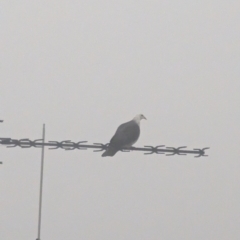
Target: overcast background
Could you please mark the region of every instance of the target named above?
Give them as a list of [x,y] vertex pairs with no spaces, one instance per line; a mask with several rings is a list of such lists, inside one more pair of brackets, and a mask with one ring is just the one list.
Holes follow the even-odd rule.
[[[119,153],[112,158],[102,158],[100,153],[94,153],[90,150],[80,151],[46,150],[44,180],[42,224],[41,240],[131,240],[135,239],[142,240],[240,240],[239,142],[240,138],[240,30],[240,1],[207,0],[199,1],[182,0],[140,1],[109,1],[105,0],[71,1],[58,0],[26,1],[7,0],[0,3],[1,43],[0,48],[0,118],[5,120],[0,125],[1,137],[41,139],[42,124],[46,123],[46,140],[87,140],[91,143],[98,142],[107,143],[121,123],[131,120],[138,113],[144,114],[148,120],[141,122],[141,135],[136,146],[165,144],[167,146],[210,147],[207,158],[195,158],[191,155],[185,156],[144,155],[140,152]],[[1,146],[0,159],[3,163],[0,168],[0,240],[32,240],[37,238],[37,224],[41,149],[8,148]]]

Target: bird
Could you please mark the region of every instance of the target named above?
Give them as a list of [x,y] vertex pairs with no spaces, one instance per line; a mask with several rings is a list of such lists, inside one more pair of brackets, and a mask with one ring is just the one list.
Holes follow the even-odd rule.
[[140,121],[144,118],[146,121],[146,117],[142,114],[137,114],[132,120],[122,124],[118,127],[114,135],[111,139],[107,149],[106,150],[102,155],[102,157],[110,156],[114,156],[117,152],[123,148],[131,147],[138,139],[140,135]]

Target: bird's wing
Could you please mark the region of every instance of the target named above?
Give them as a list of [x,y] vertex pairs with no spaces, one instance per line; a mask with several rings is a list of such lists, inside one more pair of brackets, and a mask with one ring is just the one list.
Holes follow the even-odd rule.
[[119,126],[115,134],[112,138],[109,144],[119,149],[123,148],[123,147],[131,145],[136,142],[139,137],[140,133],[140,128],[138,124],[135,123],[137,122],[131,121],[128,122],[123,124]]

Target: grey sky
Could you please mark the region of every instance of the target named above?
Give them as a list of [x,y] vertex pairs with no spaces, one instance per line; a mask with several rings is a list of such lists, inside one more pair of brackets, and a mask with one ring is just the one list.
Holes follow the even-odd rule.
[[[46,124],[46,140],[87,140],[91,142],[108,142],[120,124],[132,119],[137,113],[142,113],[149,119],[141,123],[141,135],[135,146],[164,144],[170,146],[186,145],[190,148],[210,146],[209,157],[196,159],[191,156],[166,157],[161,155],[145,156],[140,152],[118,153],[112,158],[102,158],[100,154],[89,151],[76,151],[46,150],[42,226],[42,240],[74,240],[78,239],[91,240],[160,240],[236,240],[240,239],[240,209],[239,168],[240,112],[239,105],[240,73],[239,69],[240,57],[240,6],[239,1],[194,1],[90,1],[45,1],[9,1],[1,1],[0,21],[1,25],[0,52],[0,95],[1,109],[0,119],[6,120],[0,124],[1,137],[23,138],[28,137],[32,139],[40,138],[42,123]],[[0,240],[27,239],[36,239],[39,185],[40,149],[12,149],[0,147],[2,164],[0,168]]]

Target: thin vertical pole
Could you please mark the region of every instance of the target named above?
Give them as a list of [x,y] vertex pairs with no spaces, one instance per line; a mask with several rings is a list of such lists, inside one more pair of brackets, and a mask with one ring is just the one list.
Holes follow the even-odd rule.
[[41,165],[40,182],[40,187],[39,204],[39,209],[38,226],[38,236],[37,240],[40,240],[41,228],[41,220],[42,204],[42,198],[43,182],[43,178],[44,162],[44,151],[45,135],[45,124],[43,124],[42,138],[43,146],[42,144],[41,160]]
[[[4,120],[0,120],[1,124],[3,121]],[[1,165],[3,163],[1,162],[0,162]]]

